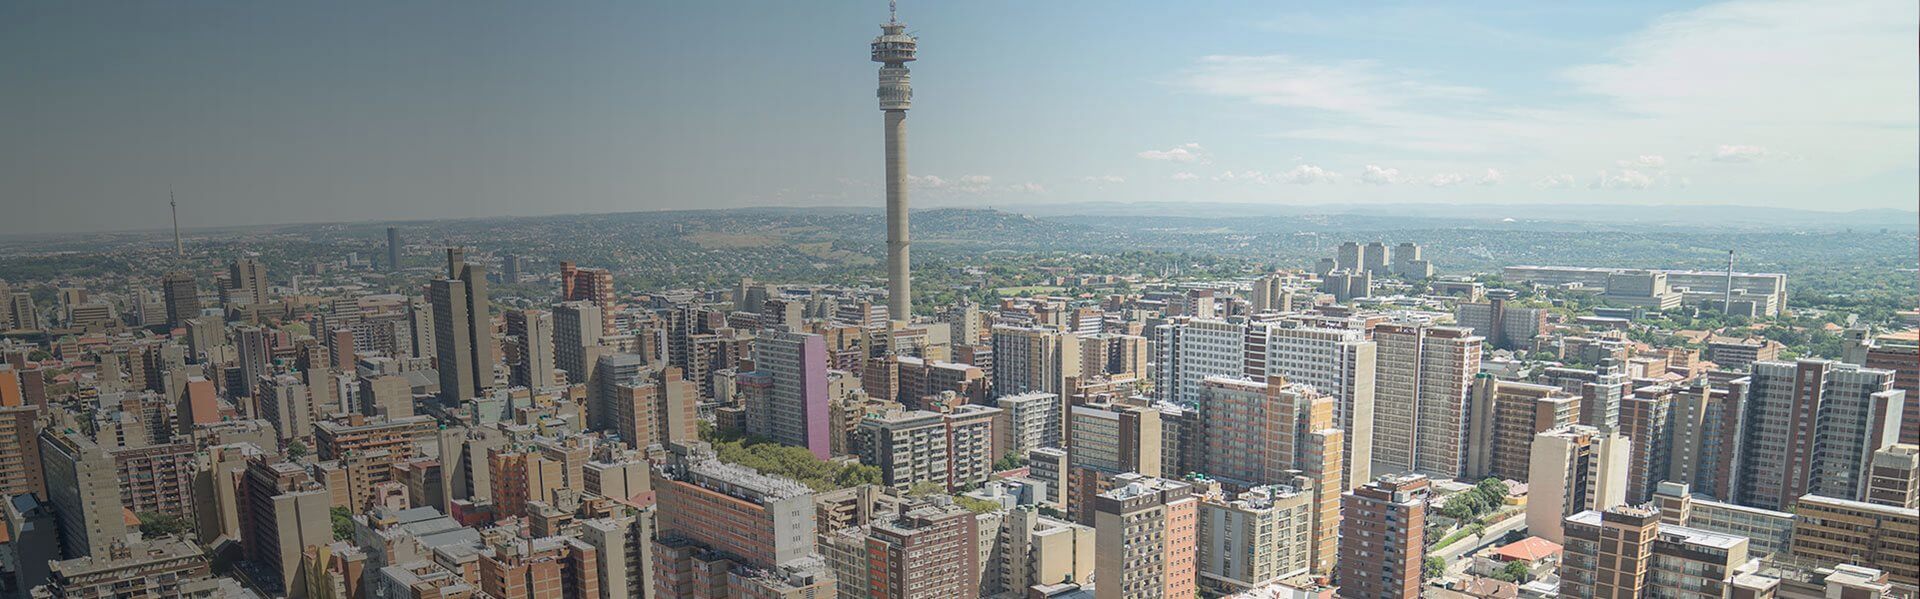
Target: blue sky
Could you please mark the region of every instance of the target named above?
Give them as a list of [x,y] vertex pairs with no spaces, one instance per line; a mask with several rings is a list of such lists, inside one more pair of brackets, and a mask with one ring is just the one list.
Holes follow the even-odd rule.
[[[922,40],[908,137],[916,206],[1000,206],[1087,201],[1193,201],[1303,204],[1416,202],[1734,204],[1824,209],[1915,208],[1920,189],[1916,35],[1920,11],[1911,0],[1401,4],[1224,2],[1005,2],[906,2],[900,13]],[[181,194],[186,225],[434,218],[735,206],[880,205],[880,123],[865,46],[887,15],[884,2],[741,2],[690,3],[524,2],[126,3],[29,1],[0,4],[0,201],[7,208],[0,232],[164,227],[167,187]]]

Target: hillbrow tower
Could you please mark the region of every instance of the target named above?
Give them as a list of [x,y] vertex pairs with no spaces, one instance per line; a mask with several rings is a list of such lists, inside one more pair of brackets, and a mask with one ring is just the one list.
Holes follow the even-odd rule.
[[912,317],[905,118],[911,102],[910,75],[906,63],[915,60],[917,40],[905,32],[905,25],[897,20],[897,5],[890,1],[890,20],[881,26],[883,33],[871,42],[871,60],[880,63],[877,97],[884,116],[885,156],[885,187],[887,211],[889,298],[889,317],[903,321]]

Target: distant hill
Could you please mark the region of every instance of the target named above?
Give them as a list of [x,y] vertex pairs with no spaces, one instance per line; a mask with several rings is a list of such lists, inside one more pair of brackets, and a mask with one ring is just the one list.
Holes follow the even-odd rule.
[[1728,228],[1819,229],[1914,230],[1920,227],[1920,212],[1885,209],[1830,211],[1727,205],[1512,204],[1334,204],[1300,205],[1198,202],[1087,202],[998,207],[1002,209],[1040,217],[1075,216],[1140,216],[1222,218],[1243,217],[1299,217],[1319,215],[1345,215],[1374,217],[1384,219],[1421,219],[1432,225],[1437,221],[1491,223],[1505,220],[1680,227]]

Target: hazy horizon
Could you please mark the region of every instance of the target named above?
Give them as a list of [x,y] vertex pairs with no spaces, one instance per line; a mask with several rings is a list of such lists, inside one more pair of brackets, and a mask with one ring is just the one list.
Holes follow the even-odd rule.
[[[1427,204],[1749,206],[1822,211],[1913,210],[1920,195],[1920,92],[1913,3],[1737,1],[1556,6],[1508,3],[1453,7],[1222,3],[1200,11],[1149,3],[903,3],[900,15],[921,38],[908,142],[915,208],[1182,202],[1282,206]],[[880,207],[880,123],[865,46],[886,18],[886,3],[741,3],[528,6],[509,3],[165,6],[27,2],[0,6],[0,68],[25,84],[0,87],[0,233],[165,230],[169,187],[180,197],[182,228],[505,217],[747,207]]]

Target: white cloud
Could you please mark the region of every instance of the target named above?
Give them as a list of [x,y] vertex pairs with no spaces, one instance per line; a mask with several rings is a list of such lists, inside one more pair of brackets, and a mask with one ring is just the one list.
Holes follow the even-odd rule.
[[993,189],[991,176],[983,175],[966,175],[955,178],[946,178],[936,175],[908,175],[909,186],[914,188],[946,192],[972,194],[982,193]]
[[1478,182],[1479,185],[1486,186],[1496,185],[1502,182],[1504,178],[1503,174],[1500,170],[1493,168],[1488,168],[1485,173]]
[[1337,182],[1340,178],[1339,174],[1314,165],[1299,165],[1277,176],[1278,181],[1291,184],[1309,184],[1325,182]]
[[1768,150],[1763,147],[1748,145],[1723,145],[1718,146],[1714,154],[1712,160],[1720,162],[1732,162],[1739,163],[1760,161],[1771,156]]
[[1655,182],[1653,177],[1637,170],[1624,169],[1619,171],[1611,173],[1605,170],[1599,171],[1594,180],[1589,183],[1589,187],[1593,189],[1646,189],[1652,187]]
[[1361,181],[1369,184],[1382,185],[1397,183],[1403,179],[1399,169],[1382,167],[1377,165],[1367,164],[1360,176]]
[[1468,178],[1464,175],[1455,173],[1445,173],[1433,175],[1427,179],[1427,183],[1431,186],[1436,187],[1450,187],[1464,182]]
[[1542,189],[1557,189],[1570,188],[1576,185],[1577,181],[1573,175],[1569,174],[1560,174],[1544,177],[1535,183],[1535,187]]
[[1007,187],[1008,191],[1019,193],[1042,193],[1046,190],[1043,185],[1033,182],[1025,182],[1012,184]]
[[1083,182],[1098,184],[1117,184],[1126,182],[1124,177],[1108,174],[1110,175],[1090,176],[1081,177],[1080,180]]
[[1654,170],[1659,170],[1665,168],[1666,164],[1666,159],[1660,155],[1641,155],[1635,159],[1629,160],[1621,160],[1616,162],[1616,166],[1624,169],[1629,168],[1636,168]]
[[1171,179],[1177,181],[1192,181],[1198,179],[1198,176],[1190,172],[1183,171],[1175,173],[1171,176]]
[[[1475,81],[1410,70],[1419,63],[1307,58],[1293,55],[1217,55],[1200,58],[1174,80],[1186,90],[1267,108],[1250,114],[1246,124],[1255,134],[1318,144],[1294,151],[1313,155],[1332,145],[1342,151],[1373,152],[1373,159],[1426,172],[1475,172],[1493,162],[1508,174],[1564,186],[1563,174],[1605,165],[1616,188],[1635,186],[1629,170],[1657,185],[1678,186],[1681,155],[1716,162],[1778,162],[1783,166],[1736,179],[1720,178],[1694,181],[1717,192],[1761,190],[1788,195],[1841,182],[1878,181],[1910,170],[1920,156],[1920,86],[1913,85],[1920,58],[1912,50],[1913,24],[1920,21],[1920,4],[1909,0],[1727,0],[1658,16],[1584,63],[1572,63],[1544,78],[1504,81],[1497,90],[1481,90]],[[1910,209],[1911,194],[1866,194],[1853,205],[1893,203]],[[1534,103],[1540,89],[1562,88],[1551,104]],[[1376,172],[1348,178],[1379,185],[1393,180]],[[1560,48],[1584,52],[1589,39]],[[1776,148],[1795,148],[1791,157]]]
[[1136,155],[1143,159],[1159,161],[1168,161],[1184,163],[1207,162],[1205,151],[1199,143],[1187,143],[1165,150],[1149,150],[1140,152]]
[[1215,55],[1201,58],[1198,67],[1188,73],[1183,84],[1208,94],[1245,98],[1259,104],[1315,109],[1343,113],[1361,113],[1385,110],[1412,99],[1455,99],[1478,96],[1485,91],[1474,87],[1431,83],[1405,73],[1392,70],[1373,60],[1351,60],[1332,63],[1312,63],[1286,55],[1245,56]]

